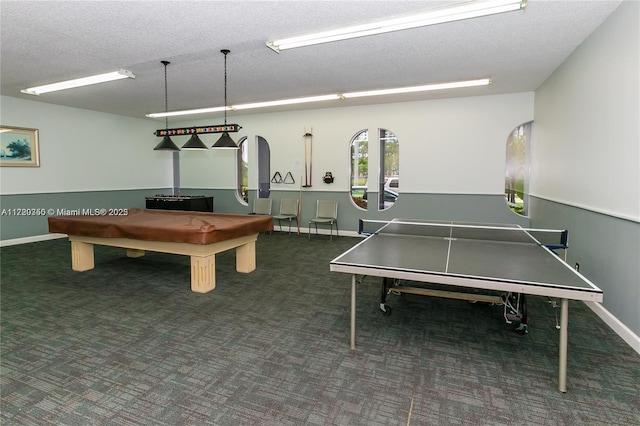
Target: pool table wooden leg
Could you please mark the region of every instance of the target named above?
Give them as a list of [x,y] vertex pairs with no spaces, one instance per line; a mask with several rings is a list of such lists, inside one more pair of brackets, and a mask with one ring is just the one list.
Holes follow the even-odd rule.
[[197,256],[191,256],[191,288],[193,292],[205,293],[214,289],[216,285],[215,278],[215,254],[203,257]]
[[243,273],[250,273],[256,269],[256,256],[255,241],[236,247],[236,271]]
[[72,270],[81,272],[93,269],[95,265],[94,260],[94,248],[93,244],[83,242],[71,241],[71,248]]

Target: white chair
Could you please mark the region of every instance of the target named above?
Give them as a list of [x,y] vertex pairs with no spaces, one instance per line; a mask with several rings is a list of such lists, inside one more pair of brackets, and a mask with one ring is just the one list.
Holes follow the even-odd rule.
[[291,225],[294,220],[298,223],[298,213],[299,199],[283,198],[280,202],[280,207],[279,214],[273,216],[277,221],[282,232],[281,221],[286,219],[289,223],[289,234],[291,231]]
[[318,200],[317,202],[316,217],[309,220],[309,240],[311,235],[311,224],[314,224],[316,230],[316,234],[318,234],[318,224],[330,225],[330,239],[332,240],[333,225],[335,224],[337,237],[339,235],[337,217],[338,203],[334,200]]
[[272,198],[256,198],[254,201],[252,214],[263,215],[271,215],[272,205]]

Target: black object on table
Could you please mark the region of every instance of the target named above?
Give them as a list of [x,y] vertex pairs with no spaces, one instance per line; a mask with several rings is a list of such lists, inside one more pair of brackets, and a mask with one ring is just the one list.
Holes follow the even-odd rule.
[[189,211],[213,212],[213,196],[208,197],[200,195],[193,196],[187,195],[168,195],[158,194],[152,197],[145,197],[146,201],[146,209],[178,210]]

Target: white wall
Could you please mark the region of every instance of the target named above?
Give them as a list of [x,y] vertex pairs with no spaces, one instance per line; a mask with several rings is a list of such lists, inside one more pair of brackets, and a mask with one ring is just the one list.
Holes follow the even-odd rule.
[[[505,140],[512,128],[533,118],[533,93],[514,94],[330,109],[305,110],[281,113],[233,115],[231,120],[244,127],[234,138],[245,136],[253,143],[257,134],[269,142],[271,150],[271,172],[280,171],[283,177],[290,170],[298,183],[302,173],[294,168],[295,163],[304,164],[303,132],[313,128],[313,182],[320,184],[325,171],[331,171],[336,179],[330,190],[349,191],[349,141],[359,131],[367,128],[374,132],[380,126],[395,132],[400,140],[403,192],[465,194],[502,194],[504,185]],[[157,122],[58,106],[3,96],[0,100],[2,124],[39,129],[41,167],[37,168],[0,168],[2,195],[55,192],[92,191],[172,187],[171,154],[152,150],[158,140],[152,133],[158,126]],[[235,189],[235,151],[210,150],[205,152],[181,152],[181,188]],[[175,123],[175,125],[212,124],[211,118],[194,122]],[[202,137],[209,146],[215,142],[216,135]],[[314,185],[313,190],[324,189],[319,185]],[[180,146],[183,141],[179,137],[175,142]]]
[[[245,115],[233,114],[228,119],[244,128],[233,137],[236,141],[245,135],[252,144],[256,134],[266,139],[271,148],[271,174],[279,171],[283,178],[291,170],[297,182],[301,175],[295,169],[295,163],[304,164],[304,147],[302,135],[313,127],[313,190],[328,189],[342,191],[349,191],[349,144],[352,137],[361,130],[368,129],[375,134],[378,128],[385,128],[395,133],[400,143],[400,169],[403,192],[457,194],[503,194],[504,186],[506,141],[510,133],[516,126],[533,119],[533,93],[524,93],[340,108],[307,110],[279,113]],[[181,186],[191,188],[235,188],[235,152],[210,150],[206,152],[181,152]],[[330,170],[336,179],[330,187],[321,186],[321,177]],[[181,125],[214,124],[211,120],[201,120]],[[206,143],[211,146],[217,137],[206,135]],[[375,188],[375,184],[370,173],[369,188]],[[286,189],[292,185],[281,184],[274,187]],[[249,187],[255,190],[255,183]]]
[[0,193],[4,195],[59,192],[119,190],[166,187],[172,187],[171,155],[153,150],[159,139],[152,134],[158,127],[158,123],[147,119],[137,119],[2,96],[0,100],[0,121],[4,125],[39,129],[40,168],[0,167]]
[[626,1],[580,46],[569,57],[536,92],[535,123],[532,145],[532,173],[530,191],[532,195],[623,218],[640,221],[640,40],[639,28],[640,2]]

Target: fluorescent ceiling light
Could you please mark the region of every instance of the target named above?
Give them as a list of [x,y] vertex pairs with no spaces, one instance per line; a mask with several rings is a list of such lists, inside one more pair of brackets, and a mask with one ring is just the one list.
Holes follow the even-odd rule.
[[117,71],[81,78],[55,83],[25,89],[21,90],[22,93],[34,95],[38,95],[51,92],[95,84],[122,79],[127,78],[135,78],[135,76],[129,71],[122,69]]
[[363,24],[344,27],[336,29],[303,35],[267,41],[266,46],[277,52],[282,50],[354,38],[438,24],[524,9],[528,0],[477,0],[436,9],[401,17]]
[[157,118],[177,116],[185,115],[198,114],[208,113],[221,112],[226,110],[234,109],[231,107],[226,107],[222,106],[218,107],[205,108],[186,110],[157,113],[146,114],[147,117],[152,118]]
[[336,94],[332,94],[330,95],[324,95],[300,98],[278,100],[274,101],[261,102],[244,104],[237,105],[233,105],[231,109],[237,110],[257,108],[285,105],[305,103],[312,102],[317,102],[331,100],[336,100],[340,99],[340,95]]
[[491,78],[485,78],[481,79],[454,82],[433,84],[417,86],[385,89],[366,91],[343,93],[342,97],[346,99],[351,98],[386,95],[409,93],[416,92],[440,90],[448,89],[461,88],[490,85],[492,82]]
[[[294,104],[332,100],[336,100],[340,99],[340,95],[336,94],[326,95],[289,99],[242,104],[228,106],[227,110],[238,110],[258,108],[273,106],[287,105]],[[146,114],[147,117],[152,118],[160,118],[165,117],[187,115],[209,113],[225,111],[225,107],[214,107],[210,108],[206,108],[168,112],[166,113],[154,113]]]
[[[233,105],[229,106],[227,110],[238,110],[305,103],[361,97],[398,94],[416,92],[463,88],[489,85],[493,83],[491,78],[478,79],[416,86],[365,91],[343,93],[297,98]],[[224,111],[226,107],[215,107],[211,108],[206,108],[177,111],[145,114],[150,118],[160,118],[164,117],[208,113]]]

